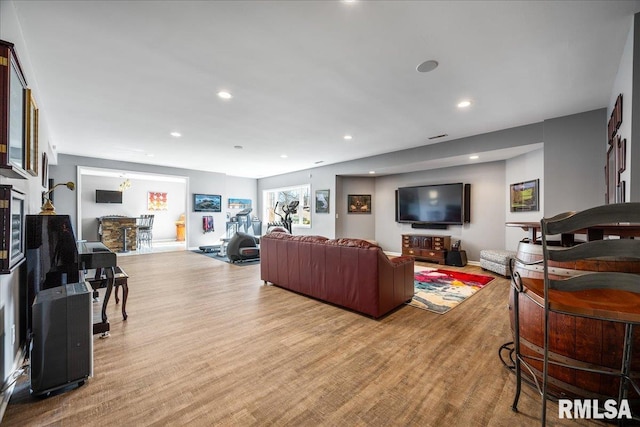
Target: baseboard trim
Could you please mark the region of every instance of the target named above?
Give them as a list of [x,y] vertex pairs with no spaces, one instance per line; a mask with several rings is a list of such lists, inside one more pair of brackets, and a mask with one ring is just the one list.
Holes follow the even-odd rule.
[[17,382],[17,377],[14,376],[24,361],[26,356],[26,345],[22,347],[14,360],[14,364],[12,372],[9,376],[3,383],[2,388],[3,392],[0,392],[0,424],[1,424],[7,407],[11,397],[13,391]]

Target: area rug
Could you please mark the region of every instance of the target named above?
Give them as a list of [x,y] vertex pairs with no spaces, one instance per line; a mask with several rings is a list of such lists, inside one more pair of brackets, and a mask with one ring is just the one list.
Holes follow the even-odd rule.
[[260,260],[259,258],[253,259],[248,260],[238,261],[234,263],[231,262],[228,257],[219,255],[218,252],[205,252],[198,250],[193,250],[192,252],[207,256],[214,259],[232,264],[237,266],[252,265],[259,264]]
[[493,277],[441,269],[426,270],[414,272],[414,283],[415,293],[409,305],[441,314],[444,314],[474,294],[488,283],[493,280]]

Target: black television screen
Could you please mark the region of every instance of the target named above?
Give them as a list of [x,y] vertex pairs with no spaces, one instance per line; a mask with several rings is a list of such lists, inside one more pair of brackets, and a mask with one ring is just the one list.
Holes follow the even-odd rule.
[[122,192],[120,191],[100,190],[96,190],[96,203],[109,203],[122,204]]
[[194,198],[193,204],[195,212],[221,212],[221,206],[222,202],[221,195],[197,194],[193,194]]
[[403,223],[459,224],[463,224],[463,211],[464,187],[462,183],[452,183],[454,184],[431,185],[408,187],[403,187],[398,189],[397,203],[397,221]]

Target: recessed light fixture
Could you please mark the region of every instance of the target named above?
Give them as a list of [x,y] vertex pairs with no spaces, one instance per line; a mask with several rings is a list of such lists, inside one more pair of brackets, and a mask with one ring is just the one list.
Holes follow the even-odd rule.
[[171,136],[176,137],[180,137],[182,136],[180,132],[174,131],[170,133]]
[[432,71],[437,68],[439,64],[437,61],[433,60],[427,60],[418,65],[416,69],[419,72],[424,73]]
[[314,162],[314,164],[320,164],[325,162],[322,160]]
[[368,174],[375,174],[376,172],[372,170],[368,172],[370,173]]
[[347,134],[346,136],[345,134],[343,138],[346,140],[352,140],[352,136]]
[[238,149],[239,150],[243,149],[243,146],[239,145],[235,145],[234,148],[234,149]]
[[288,155],[284,154],[280,155],[280,157],[284,159],[284,158],[288,158]]
[[232,96],[229,92],[225,91],[220,91],[217,93],[218,97],[219,97],[223,99],[231,99],[232,97]]
[[146,156],[149,157],[153,157],[156,156],[152,153],[147,153]]
[[471,105],[471,101],[467,100],[460,101],[457,105],[458,108],[466,108],[470,106]]
[[478,159],[480,157],[477,155],[471,155],[469,158],[469,159],[474,160]]

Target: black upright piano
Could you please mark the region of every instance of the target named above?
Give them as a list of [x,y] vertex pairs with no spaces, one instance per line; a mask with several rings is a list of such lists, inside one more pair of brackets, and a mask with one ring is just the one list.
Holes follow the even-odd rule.
[[93,333],[106,333],[110,330],[106,312],[106,306],[112,289],[114,272],[117,262],[117,255],[100,242],[77,242],[69,215],[26,215],[26,235],[27,283],[25,299],[26,319],[28,332],[32,330],[32,305],[37,294],[42,290],[74,283],[85,282],[84,272],[90,269],[104,269],[108,280],[107,290],[102,304],[101,320],[93,324]]

